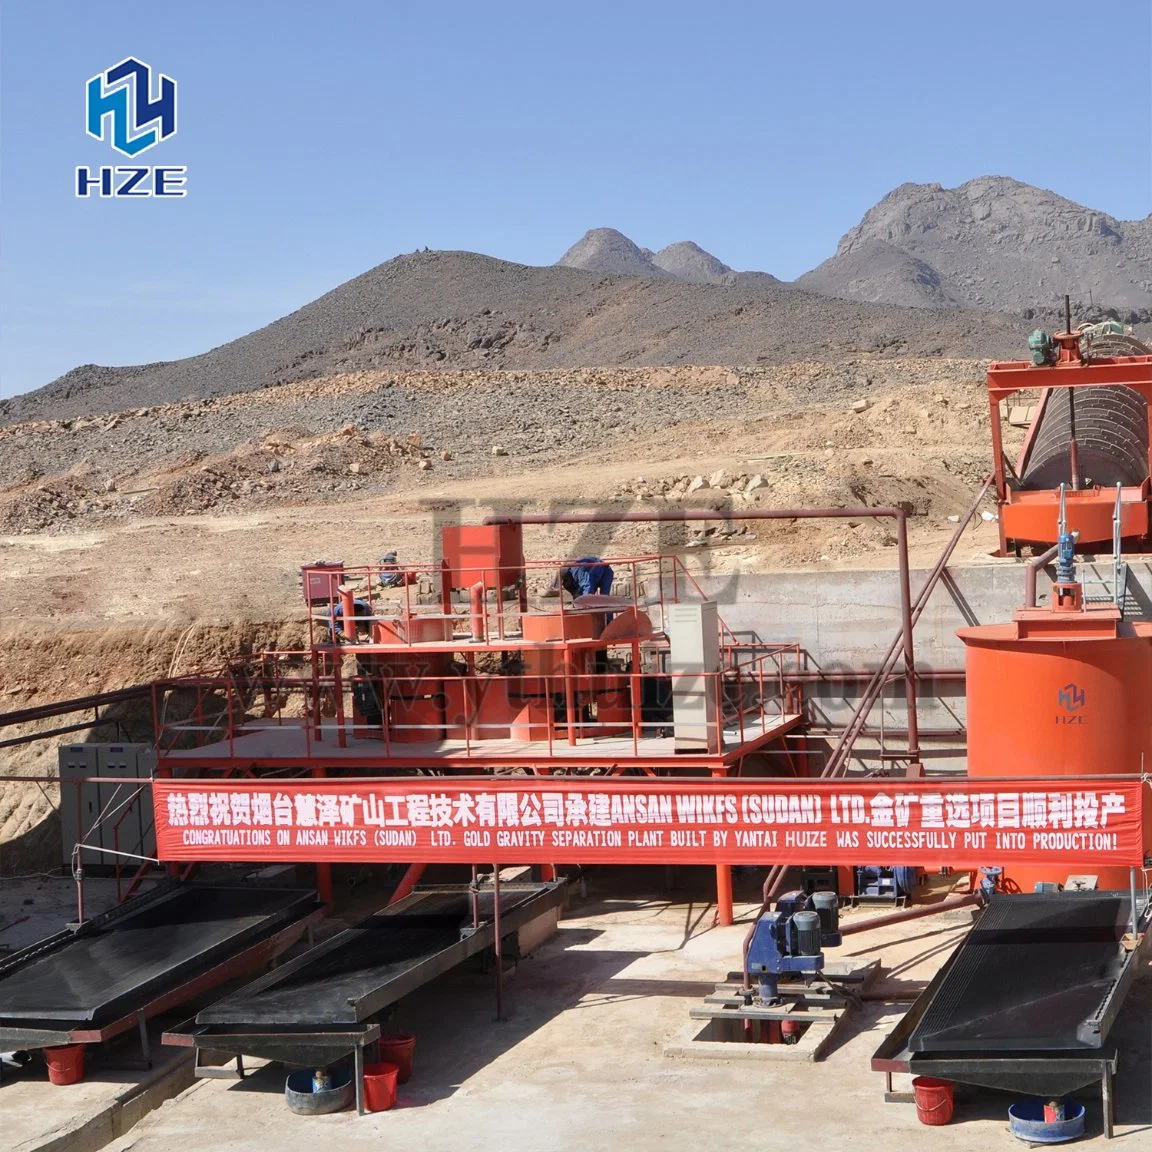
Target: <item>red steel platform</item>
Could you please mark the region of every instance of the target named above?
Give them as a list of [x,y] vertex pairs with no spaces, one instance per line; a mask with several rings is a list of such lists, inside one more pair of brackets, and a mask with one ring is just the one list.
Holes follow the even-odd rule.
[[478,769],[506,767],[543,767],[550,771],[572,768],[605,768],[632,767],[654,771],[678,769],[706,772],[730,770],[744,757],[794,730],[804,719],[798,712],[745,718],[744,725],[723,727],[720,753],[676,752],[673,736],[609,736],[580,738],[574,745],[562,740],[545,741],[445,739],[425,742],[392,743],[387,748],[382,740],[346,735],[341,743],[337,732],[327,726],[322,739],[316,739],[312,726],[279,724],[247,725],[232,737],[192,749],[167,750],[159,756],[159,768],[184,773],[189,769],[300,768],[322,764],[333,769],[415,769],[472,772]]

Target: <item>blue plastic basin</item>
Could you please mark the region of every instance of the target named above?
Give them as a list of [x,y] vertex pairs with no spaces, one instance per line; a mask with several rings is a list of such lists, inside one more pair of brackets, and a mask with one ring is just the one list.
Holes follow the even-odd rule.
[[1032,1143],[1059,1143],[1069,1141],[1083,1135],[1085,1126],[1085,1107],[1081,1104],[1070,1101],[1065,1104],[1065,1119],[1060,1121],[1044,1121],[1044,1102],[1036,1099],[1016,1103],[1009,1108],[1010,1130],[1017,1138]]

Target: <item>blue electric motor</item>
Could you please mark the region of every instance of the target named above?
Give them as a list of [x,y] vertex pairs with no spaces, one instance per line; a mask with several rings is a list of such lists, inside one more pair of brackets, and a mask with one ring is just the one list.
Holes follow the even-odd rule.
[[747,971],[758,978],[761,1001],[769,1004],[779,1002],[778,979],[781,974],[798,974],[810,978],[824,968],[823,947],[837,946],[842,941],[838,927],[838,905],[835,893],[819,892],[809,895],[795,891],[781,897],[774,910],[766,913],[757,921],[747,955]]
[[918,875],[916,867],[897,867],[871,865],[855,867],[856,897],[881,898],[895,900],[912,895],[915,890]]

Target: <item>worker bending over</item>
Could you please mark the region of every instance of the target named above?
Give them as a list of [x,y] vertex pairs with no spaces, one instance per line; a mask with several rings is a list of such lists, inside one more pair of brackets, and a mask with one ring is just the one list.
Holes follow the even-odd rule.
[[614,577],[613,569],[599,557],[587,556],[581,558],[561,570],[558,576],[559,585],[574,598],[595,594],[610,595]]

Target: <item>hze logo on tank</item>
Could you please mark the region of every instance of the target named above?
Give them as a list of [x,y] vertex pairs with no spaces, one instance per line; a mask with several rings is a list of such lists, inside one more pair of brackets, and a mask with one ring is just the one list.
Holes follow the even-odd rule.
[[[175,135],[177,128],[177,85],[171,77],[154,71],[145,63],[130,57],[88,80],[86,87],[86,131],[89,136],[109,144],[116,151],[129,158],[134,158]],[[80,198],[176,198],[186,196],[186,166],[102,166],[95,169],[81,165],[75,169],[75,195]]]
[[1061,711],[1056,713],[1056,724],[1061,725],[1083,725],[1084,717],[1081,711],[1084,707],[1086,702],[1086,692],[1073,683],[1069,683],[1058,691],[1058,707]]

